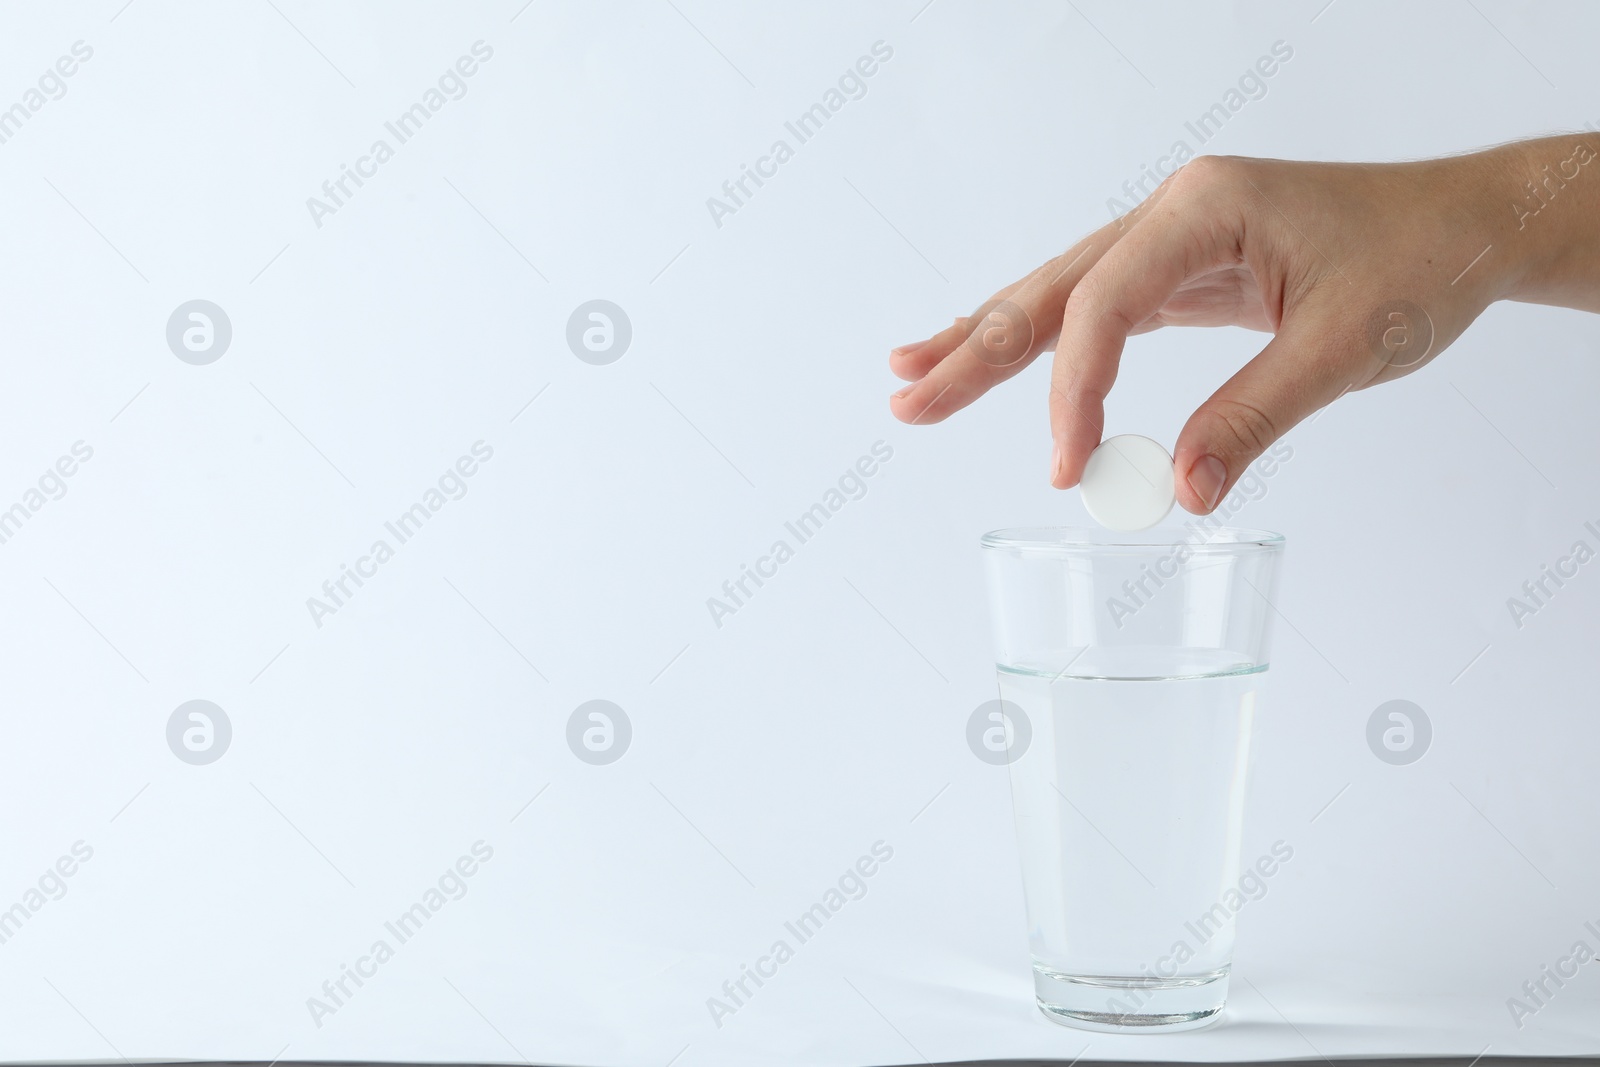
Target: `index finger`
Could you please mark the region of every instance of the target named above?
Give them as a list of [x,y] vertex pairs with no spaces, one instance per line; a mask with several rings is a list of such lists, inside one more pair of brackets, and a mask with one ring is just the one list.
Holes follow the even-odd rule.
[[1184,280],[1236,255],[1237,231],[1193,205],[1168,196],[1156,211],[1139,222],[1099,260],[1078,283],[1066,303],[1052,373],[1050,417],[1055,450],[1050,483],[1059,489],[1077,485],[1090,453],[1100,444],[1104,422],[1104,401],[1115,382],[1127,336],[1159,312]]

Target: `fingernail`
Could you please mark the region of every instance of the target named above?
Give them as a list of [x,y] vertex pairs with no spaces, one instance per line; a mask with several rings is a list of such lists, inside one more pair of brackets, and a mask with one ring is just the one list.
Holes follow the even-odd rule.
[[904,345],[895,348],[891,350],[891,355],[898,356],[905,356],[920,349],[930,343],[930,339]]
[[913,383],[902,388],[898,391],[892,394],[892,399],[901,399],[907,396],[910,392],[914,390],[919,383]]
[[1215,508],[1227,476],[1227,468],[1220,459],[1209,455],[1203,457],[1192,465],[1188,477],[1188,482],[1191,489],[1202,502],[1207,513]]
[[1054,485],[1059,475],[1062,459],[1062,453],[1059,443],[1053,445],[1049,478],[1051,484]]

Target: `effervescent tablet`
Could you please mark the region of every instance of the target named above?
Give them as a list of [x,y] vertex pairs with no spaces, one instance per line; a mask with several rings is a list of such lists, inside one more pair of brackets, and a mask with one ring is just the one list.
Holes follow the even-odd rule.
[[1098,446],[1088,458],[1079,486],[1083,503],[1093,519],[1108,529],[1129,532],[1151,528],[1167,516],[1175,501],[1175,477],[1172,457],[1160,443],[1143,436],[1130,434],[1111,437]]

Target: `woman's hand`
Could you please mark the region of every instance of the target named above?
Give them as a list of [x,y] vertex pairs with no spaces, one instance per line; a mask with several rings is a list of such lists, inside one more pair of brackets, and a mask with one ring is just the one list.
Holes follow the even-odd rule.
[[1490,302],[1505,298],[1600,307],[1600,136],[1574,135],[1518,144],[1460,157],[1399,164],[1335,164],[1201,156],[1171,176],[1139,208],[1082,240],[927,341],[893,350],[892,372],[913,383],[891,398],[892,413],[909,424],[940,421],[1020,370],[1057,340],[1050,394],[1051,483],[1060,489],[1075,485],[1103,433],[1103,402],[1116,379],[1126,337],[1166,326],[1242,326],[1275,334],[1265,348],[1200,406],[1181,431],[1175,451],[1178,500],[1191,513],[1208,513],[1252,461],[1295,424],[1347,392],[1400,377],[1432,359],[1458,337]]

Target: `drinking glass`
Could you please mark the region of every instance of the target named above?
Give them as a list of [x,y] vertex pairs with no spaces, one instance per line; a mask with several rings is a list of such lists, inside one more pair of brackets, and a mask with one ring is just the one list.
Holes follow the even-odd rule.
[[1081,528],[1002,529],[983,536],[1000,696],[992,714],[1008,768],[1025,892],[1037,1004],[1052,1020],[1091,1030],[1154,1032],[1192,1029],[1218,1019],[1226,998],[1240,885],[1240,839],[1249,748],[1258,694],[1267,668],[1275,577],[1285,540],[1272,532],[1191,525],[1186,528],[1127,533]]

